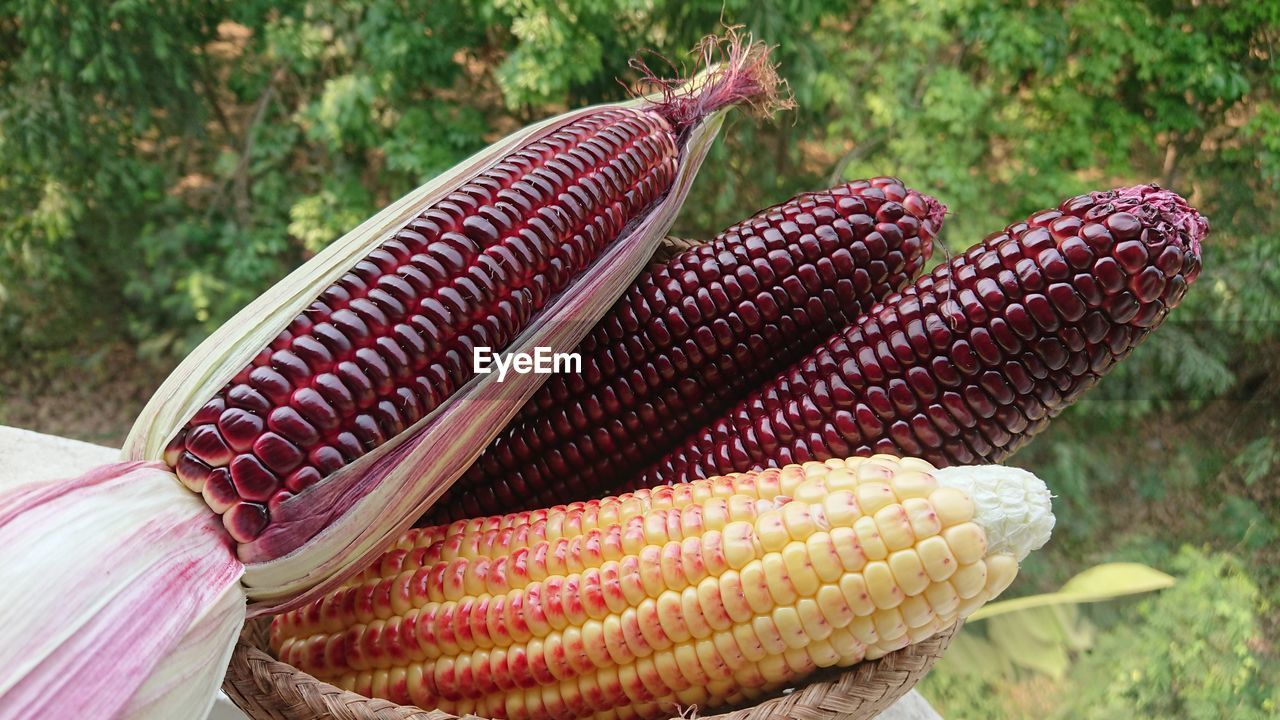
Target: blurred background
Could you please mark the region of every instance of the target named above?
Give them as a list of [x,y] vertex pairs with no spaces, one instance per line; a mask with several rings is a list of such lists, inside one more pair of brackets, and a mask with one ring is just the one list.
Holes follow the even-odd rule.
[[[513,129],[566,108],[625,96],[629,57],[642,48],[679,60],[703,34],[737,22],[772,44],[799,107],[766,123],[736,115],[706,164],[675,230],[683,237],[705,237],[761,207],[847,179],[890,173],[950,205],[944,244],[957,251],[1033,211],[1085,190],[1153,181],[1183,193],[1213,221],[1203,275],[1171,320],[1110,377],[1014,460],[1044,476],[1057,495],[1058,527],[1051,545],[1031,560],[1013,595],[1052,592],[1081,571],[1112,561],[1138,562],[1175,578],[1170,588],[1086,605],[1060,603],[971,623],[961,643],[920,688],[948,718],[1276,718],[1280,713],[1280,236],[1280,6],[1275,0],[1097,0],[874,2],[537,0],[305,2],[0,0],[0,423],[116,445],[152,389],[187,350],[248,300],[378,208]],[[1132,566],[1092,575],[1093,596],[1169,583]]]

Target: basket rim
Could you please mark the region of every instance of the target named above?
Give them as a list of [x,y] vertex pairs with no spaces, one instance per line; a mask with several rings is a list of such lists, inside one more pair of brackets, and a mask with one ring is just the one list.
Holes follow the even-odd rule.
[[[397,705],[384,699],[368,698],[333,686],[272,657],[268,651],[269,616],[249,621],[238,639],[222,689],[243,712],[254,720],[454,720],[459,717],[439,710]],[[945,651],[963,623],[959,622],[927,638],[874,660],[868,660],[848,668],[835,668],[814,673],[802,686],[784,689],[751,705],[719,710],[712,715],[695,714],[701,720],[870,720],[909,691]],[[688,715],[670,720],[688,720]]]

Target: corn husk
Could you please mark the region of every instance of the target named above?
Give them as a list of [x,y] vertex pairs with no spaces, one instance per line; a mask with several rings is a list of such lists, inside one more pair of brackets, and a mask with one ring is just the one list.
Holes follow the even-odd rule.
[[245,616],[245,596],[239,581],[243,571],[218,520],[196,495],[183,491],[163,464],[133,462],[102,466],[72,480],[0,488],[0,689],[0,719],[59,718],[198,718],[207,713]]

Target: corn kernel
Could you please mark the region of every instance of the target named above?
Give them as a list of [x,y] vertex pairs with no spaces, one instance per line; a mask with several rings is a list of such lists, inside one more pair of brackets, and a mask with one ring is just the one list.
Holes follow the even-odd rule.
[[968,600],[977,596],[985,589],[987,570],[985,562],[980,561],[975,563],[961,566],[952,577],[950,581],[962,600]]
[[931,582],[917,553],[914,549],[905,549],[892,553],[887,562],[895,580],[902,593],[908,596],[918,595],[924,591]]
[[753,524],[745,521],[737,521],[727,524],[721,534],[723,553],[729,568],[740,570],[759,555],[759,551],[756,546],[755,533]]
[[995,554],[985,559],[988,575],[984,590],[987,601],[994,598],[1004,591],[1012,582],[1015,578],[1018,570],[1018,565],[1013,556],[1006,554]]
[[797,610],[790,606],[783,606],[775,609],[772,614],[773,622],[784,642],[791,648],[803,648],[809,641]]
[[833,545],[845,572],[860,572],[868,560],[855,531],[848,527],[836,527],[831,530],[830,535]]
[[846,601],[839,587],[830,583],[821,587],[815,597],[818,608],[829,625],[834,628],[843,628],[851,622],[855,614]]
[[905,599],[899,608],[908,628],[918,628],[936,619],[936,615],[923,595],[914,595]]
[[821,640],[830,635],[833,629],[823,615],[816,601],[811,598],[802,598],[796,605],[795,610],[798,615],[806,636],[813,640]]
[[782,512],[778,510],[771,510],[761,514],[755,521],[755,535],[764,551],[769,552],[776,552],[781,550],[791,539],[784,522]]
[[858,616],[870,615],[876,608],[863,575],[855,573],[850,573],[841,578],[839,582],[839,588],[844,599],[851,610]]
[[890,552],[911,547],[916,541],[906,511],[901,504],[893,504],[880,509],[875,513],[874,518],[881,537]]
[[856,472],[846,467],[832,468],[824,478],[824,480],[830,493],[851,491],[859,484]]
[[883,561],[877,561],[868,564],[862,574],[871,598],[877,608],[886,609],[896,607],[904,598],[904,594],[897,584],[887,563]]
[[979,561],[985,556],[987,548],[986,536],[980,526],[972,522],[966,522],[961,524],[947,527],[941,535],[946,541],[958,561],[962,564],[969,564]]
[[766,582],[775,606],[787,606],[792,605],[800,598],[789,579],[786,565],[780,553],[770,553],[761,558]]
[[975,511],[973,503],[967,494],[955,488],[949,487],[941,487],[929,494],[928,500],[933,507],[944,527],[949,527],[970,521],[973,517]]
[[888,549],[880,534],[878,527],[872,517],[864,516],[856,521],[853,528],[863,553],[868,560],[884,560],[888,555]]
[[775,604],[764,569],[763,560],[754,560],[742,568],[739,574],[745,598],[752,610],[753,614],[758,615],[771,611]]
[[854,619],[848,627],[851,634],[865,646],[869,646],[879,641],[879,636],[877,632],[875,623],[871,615],[859,616]]
[[929,603],[934,612],[940,616],[947,616],[953,614],[958,606],[961,599],[952,584],[946,581],[933,582],[925,591],[924,596]]
[[[854,492],[859,506],[865,514],[873,514],[882,508],[898,501],[891,486],[887,482],[877,481],[863,481],[856,488]],[[860,479],[864,468],[875,467],[868,464],[859,469]]]
[[805,542],[792,542],[783,548],[781,555],[791,585],[797,594],[802,597],[810,597],[816,593],[821,584],[819,577],[812,565],[810,556]]

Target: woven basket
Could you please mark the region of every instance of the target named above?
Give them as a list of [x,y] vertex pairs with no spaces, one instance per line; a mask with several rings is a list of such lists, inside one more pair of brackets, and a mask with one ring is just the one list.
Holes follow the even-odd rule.
[[[330,685],[277,660],[266,653],[268,619],[261,619],[248,623],[236,647],[222,689],[252,720],[451,720],[456,717],[441,711],[396,705],[383,699],[371,699]],[[848,669],[825,671],[812,677],[810,683],[750,706],[715,715],[697,715],[702,720],[870,720],[906,693],[937,660],[958,630],[958,624],[925,641]]]

